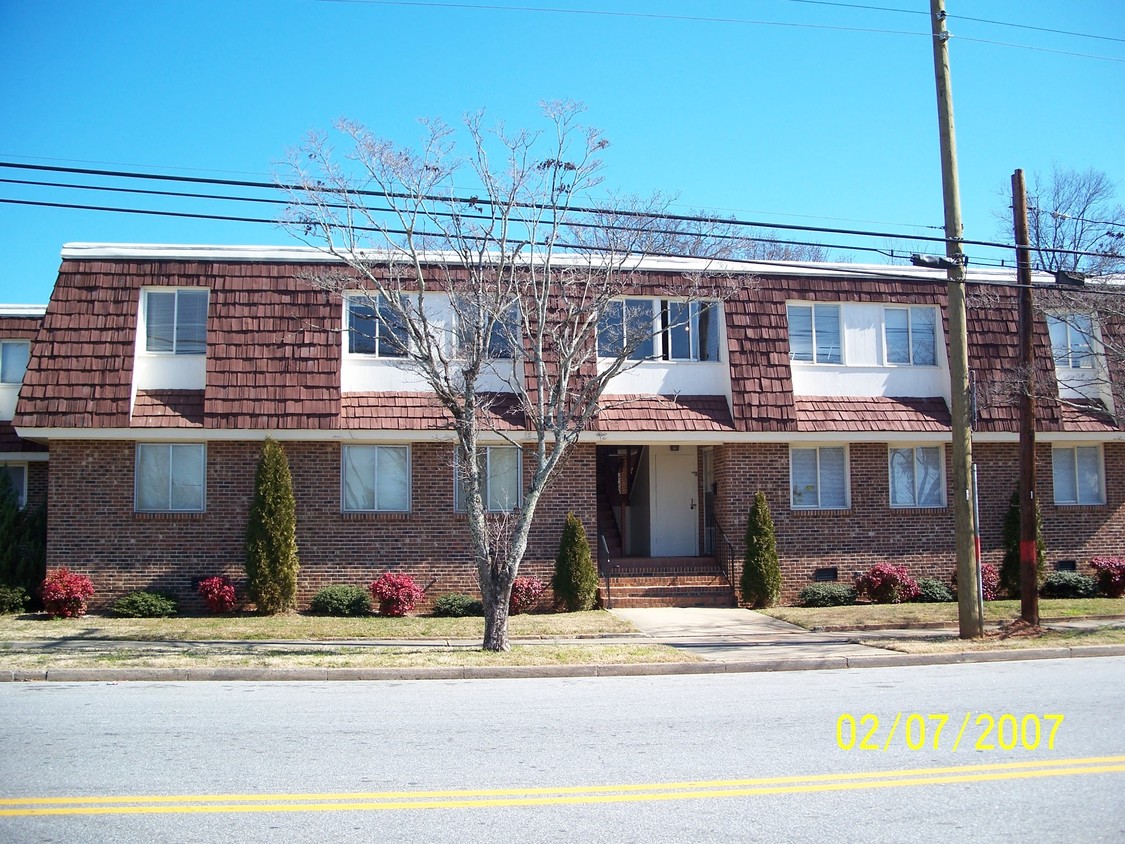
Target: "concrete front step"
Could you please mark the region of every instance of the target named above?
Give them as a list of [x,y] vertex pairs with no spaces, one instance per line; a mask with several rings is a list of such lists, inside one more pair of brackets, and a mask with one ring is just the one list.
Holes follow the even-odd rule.
[[[612,608],[691,607],[711,607],[718,608],[735,606],[734,598],[728,588],[705,591],[690,592],[675,590],[670,593],[650,590],[637,591],[633,590],[621,591],[614,589],[612,593]],[[601,605],[606,606],[606,598],[603,587],[599,594]]]

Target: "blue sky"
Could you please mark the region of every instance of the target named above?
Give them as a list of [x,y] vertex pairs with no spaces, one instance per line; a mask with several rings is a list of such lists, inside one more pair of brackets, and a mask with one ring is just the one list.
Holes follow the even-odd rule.
[[[311,130],[328,128],[340,116],[348,116],[401,143],[419,138],[418,116],[440,116],[451,122],[479,107],[511,126],[535,125],[539,100],[569,98],[587,104],[586,120],[608,136],[605,190],[619,193],[674,192],[680,211],[704,209],[756,220],[921,234],[939,234],[942,212],[937,125],[927,0],[677,0],[516,0],[407,2],[308,0],[62,2],[0,1],[0,161],[269,181],[279,160]],[[992,240],[1001,234],[995,216],[1013,169],[1098,168],[1114,179],[1125,202],[1125,7],[1117,0],[947,0],[962,195],[967,238]],[[45,303],[66,241],[288,244],[288,235],[276,227],[0,204],[0,303]],[[0,183],[0,198],[151,208],[200,209],[183,202]],[[0,168],[0,178],[76,181],[63,177]],[[263,208],[210,206],[206,212],[263,216]],[[858,261],[882,260],[881,256],[842,250]],[[1039,29],[968,20],[959,15]]]

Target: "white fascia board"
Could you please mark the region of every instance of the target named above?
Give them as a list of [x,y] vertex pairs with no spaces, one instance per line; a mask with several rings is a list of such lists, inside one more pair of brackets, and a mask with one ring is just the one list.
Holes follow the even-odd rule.
[[[17,429],[17,434],[25,439],[44,441],[75,441],[80,440],[146,442],[261,442],[267,437],[286,442],[337,442],[352,443],[395,442],[453,442],[457,439],[453,430],[419,430],[349,429],[285,429],[281,430],[251,429],[153,428],[138,427],[125,429],[117,428],[25,428]],[[525,443],[534,442],[534,432],[522,431],[508,432],[508,436],[482,430],[478,439],[485,444],[505,443],[510,440]]]
[[10,304],[0,304],[0,317],[41,317],[46,314],[47,305]]

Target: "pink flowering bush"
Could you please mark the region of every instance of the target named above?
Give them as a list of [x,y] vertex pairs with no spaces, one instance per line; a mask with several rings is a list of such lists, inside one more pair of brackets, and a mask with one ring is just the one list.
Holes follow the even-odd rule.
[[[997,567],[989,563],[983,563],[981,567],[982,597],[984,601],[992,601],[1000,597],[1001,588],[1000,577]],[[955,597],[957,593],[957,574],[954,570],[951,579],[951,587]]]
[[920,593],[920,588],[905,566],[895,566],[888,563],[878,563],[857,579],[856,588],[858,593],[867,597],[874,603],[898,603],[910,601]]
[[380,614],[393,617],[401,617],[413,610],[417,602],[424,597],[424,591],[410,575],[391,572],[385,572],[368,587],[374,601],[378,604]]
[[536,577],[519,576],[514,580],[510,600],[509,612],[513,615],[525,612],[535,605],[546,588],[544,583]]
[[95,593],[91,578],[73,573],[64,566],[47,574],[41,588],[41,597],[45,611],[54,618],[71,618],[85,615],[87,608],[87,600]]
[[228,576],[213,576],[201,580],[197,588],[198,593],[205,601],[210,612],[214,614],[220,614],[230,612],[236,604],[236,593],[235,588]]
[[1119,598],[1125,595],[1125,558],[1117,557],[1098,557],[1091,559],[1090,564],[1097,574],[1100,589],[1103,595],[1110,598]]

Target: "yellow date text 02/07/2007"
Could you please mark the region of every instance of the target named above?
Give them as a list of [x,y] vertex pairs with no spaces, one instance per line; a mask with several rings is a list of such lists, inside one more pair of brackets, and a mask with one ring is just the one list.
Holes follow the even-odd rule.
[[836,741],[840,750],[885,751],[897,746],[916,751],[926,749],[956,751],[961,749],[981,751],[996,750],[1054,750],[1056,738],[1065,715],[1054,713],[1014,715],[1009,713],[998,715],[967,712],[962,719],[953,719],[949,713],[898,713],[891,719],[869,713],[858,716],[848,713],[841,714],[836,723]]

